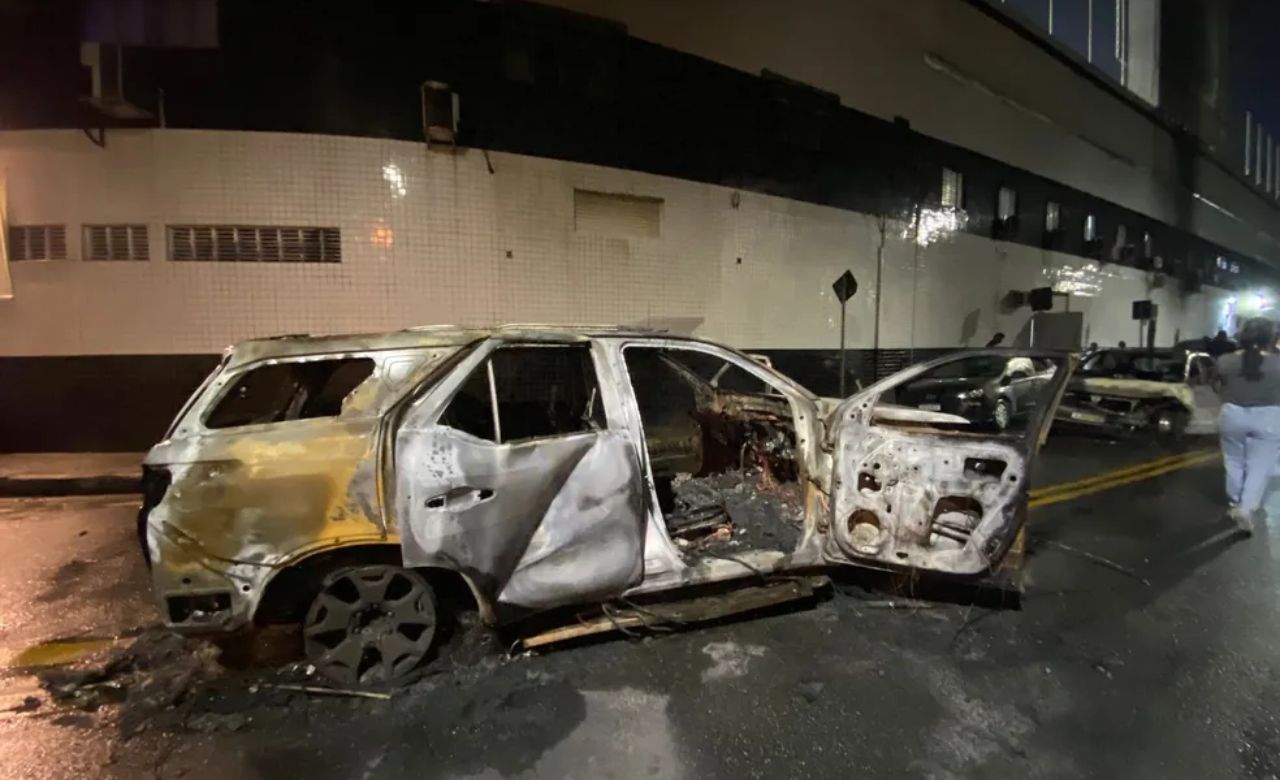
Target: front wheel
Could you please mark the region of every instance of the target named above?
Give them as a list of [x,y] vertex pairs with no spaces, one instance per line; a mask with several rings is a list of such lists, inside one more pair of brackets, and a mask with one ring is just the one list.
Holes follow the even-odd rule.
[[323,675],[342,685],[392,685],[405,681],[427,657],[437,630],[437,603],[432,587],[416,572],[392,565],[367,565],[339,568],[327,576],[309,608],[303,626],[304,650],[307,658]]
[[1185,432],[1190,420],[1190,415],[1182,409],[1159,409],[1152,417],[1152,426],[1158,439],[1167,446],[1177,446],[1182,444],[1185,438]]

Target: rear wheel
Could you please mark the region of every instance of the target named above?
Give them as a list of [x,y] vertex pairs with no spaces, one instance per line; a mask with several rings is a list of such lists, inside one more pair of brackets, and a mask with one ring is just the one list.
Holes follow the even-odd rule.
[[1012,411],[1010,403],[1007,399],[1002,398],[997,401],[993,415],[993,420],[998,430],[1003,431],[1008,429],[1012,421]]
[[327,576],[308,609],[303,625],[304,651],[309,661],[327,678],[344,685],[394,684],[405,681],[428,656],[438,626],[436,598],[431,586],[416,572],[392,565],[366,565],[337,569]]

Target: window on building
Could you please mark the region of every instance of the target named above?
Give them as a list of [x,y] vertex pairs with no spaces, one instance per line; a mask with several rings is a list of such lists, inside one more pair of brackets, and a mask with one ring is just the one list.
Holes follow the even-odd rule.
[[144,261],[149,259],[148,229],[146,225],[85,225],[83,229],[83,259],[98,261],[129,261],[133,260]]
[[232,225],[181,225],[168,227],[168,257],[173,261],[262,262],[341,263],[341,234],[337,227],[238,226]]
[[1085,219],[1083,237],[1085,242],[1094,242],[1097,238],[1097,225],[1096,216],[1092,214],[1088,214]]
[[9,260],[14,261],[67,259],[65,225],[32,225],[18,226],[9,227],[8,238]]
[[941,207],[960,210],[964,208],[964,185],[963,174],[950,168],[944,168],[942,177],[941,200]]
[[997,200],[997,219],[1003,222],[1008,222],[1014,219],[1017,215],[1017,194],[1015,190],[1010,187],[1004,186],[999,189]]
[[1046,203],[1045,216],[1045,231],[1049,233],[1054,233],[1061,229],[1061,210],[1060,205],[1056,202],[1050,201]]
[[1150,259],[1155,257],[1153,237],[1149,231],[1144,231],[1142,235],[1142,251],[1143,257]]
[[241,376],[207,416],[204,426],[214,429],[337,416],[341,413],[344,400],[373,374],[374,360],[367,358],[343,358],[322,360],[281,362],[251,369]]
[[1110,251],[1113,259],[1120,260],[1125,259],[1128,254],[1129,241],[1126,226],[1122,224],[1116,227],[1115,238]]
[[[443,424],[498,443],[571,434],[603,428],[605,424],[594,365],[587,345],[508,346],[499,349],[483,364],[475,370],[452,400],[440,420]],[[497,421],[492,417],[496,407]]]

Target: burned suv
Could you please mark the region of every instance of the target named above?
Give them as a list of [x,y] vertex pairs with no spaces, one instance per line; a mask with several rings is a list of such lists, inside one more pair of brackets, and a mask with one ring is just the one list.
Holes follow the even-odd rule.
[[1058,420],[1064,424],[1109,433],[1150,433],[1176,438],[1184,434],[1213,434],[1217,432],[1217,417],[1222,405],[1215,388],[1217,374],[1215,362],[1208,354],[1179,346],[1161,349],[1136,348],[1100,350],[1084,357],[1057,411]]
[[967,578],[1001,577],[1017,560],[1009,552],[1023,524],[1030,464],[1070,372],[1066,357],[1005,351],[975,353],[1006,360],[1030,357],[1048,373],[1025,427],[989,433],[961,414],[912,406],[903,387],[952,370],[965,353],[908,369],[843,400],[823,399],[742,353],[710,342],[645,331],[583,327],[513,326],[482,330],[437,326],[369,336],[295,337],[249,341],[229,350],[146,459],[140,525],[157,597],[169,627],[185,632],[229,632],[269,622],[301,622],[306,654],[322,673],[351,684],[402,679],[428,656],[455,609],[475,610],[491,626],[570,604],[599,609],[709,584],[743,588],[775,573],[843,564],[912,569]]

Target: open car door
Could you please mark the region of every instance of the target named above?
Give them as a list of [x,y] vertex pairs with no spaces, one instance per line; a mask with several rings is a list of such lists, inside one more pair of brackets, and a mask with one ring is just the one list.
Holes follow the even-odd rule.
[[[828,559],[886,567],[904,567],[952,575],[977,576],[990,572],[1002,561],[1025,521],[1030,466],[1049,428],[1073,366],[1066,355],[1012,350],[990,350],[959,353],[913,367],[880,381],[840,404],[827,427],[834,446],[832,514],[823,553]],[[1009,363],[1029,358],[1042,368],[1034,397],[1020,407],[1026,411],[1003,430],[996,424],[991,389],[1007,381]]]
[[537,609],[609,598],[638,582],[643,574],[644,513],[641,473],[634,443],[621,421],[614,428],[615,399],[603,399],[590,344],[508,344],[465,360],[452,375],[406,409],[394,433],[394,502],[405,566],[443,567],[466,575],[488,604]]

